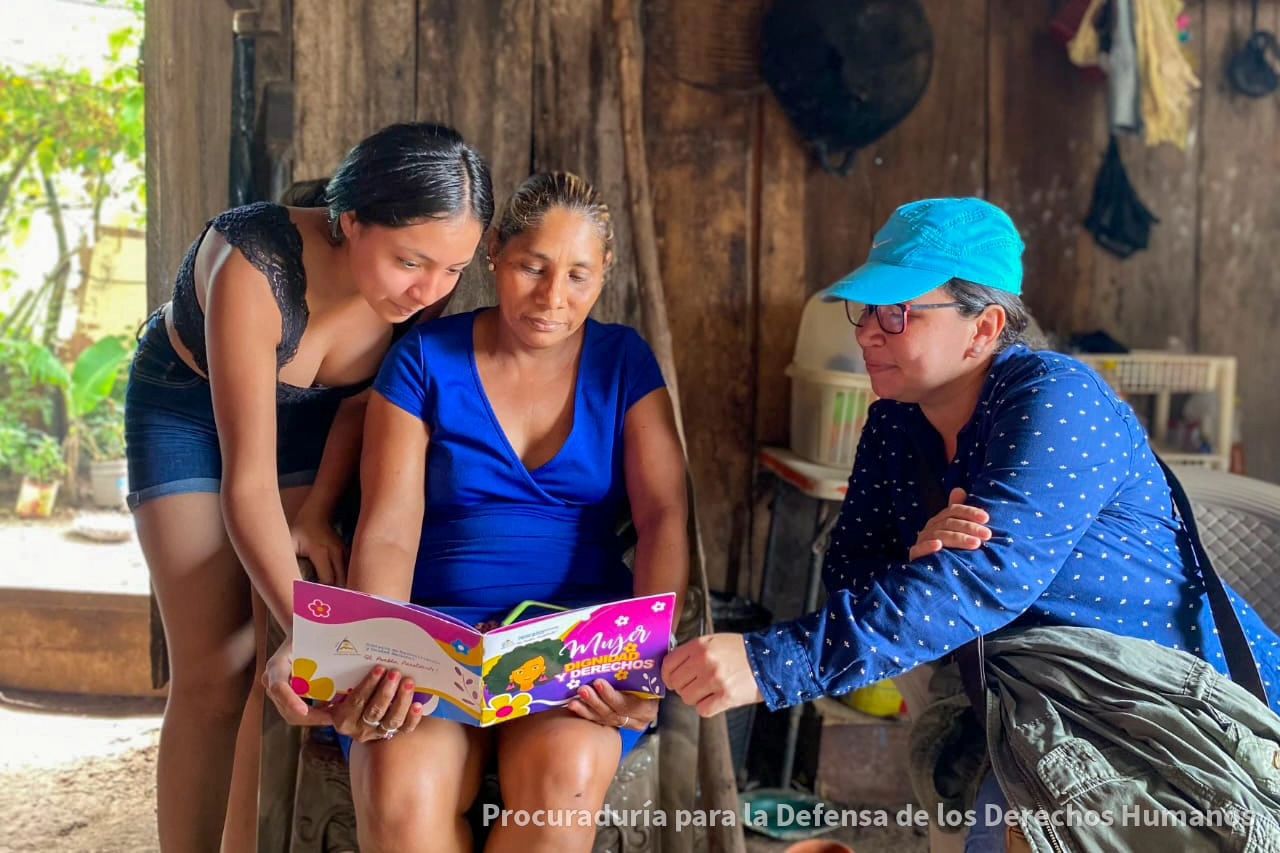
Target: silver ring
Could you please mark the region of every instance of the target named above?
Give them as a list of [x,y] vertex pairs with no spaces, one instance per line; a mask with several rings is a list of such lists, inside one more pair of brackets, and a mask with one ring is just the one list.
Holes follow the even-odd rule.
[[385,729],[381,739],[388,740],[394,737],[399,730],[398,728],[391,728],[389,729]]
[[367,716],[362,716],[361,721],[366,725],[372,727],[377,728],[381,726],[381,720],[369,720]]
[[620,729],[626,727],[630,720],[629,715],[624,715],[623,722],[618,725]]

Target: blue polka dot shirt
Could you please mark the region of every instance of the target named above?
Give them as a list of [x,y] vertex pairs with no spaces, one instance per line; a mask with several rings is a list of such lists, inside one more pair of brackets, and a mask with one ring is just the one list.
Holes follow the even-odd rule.
[[[948,461],[942,439],[917,406],[883,399],[872,405],[823,570],[828,601],[819,611],[744,636],[748,657],[767,705],[775,710],[825,695],[838,695],[943,658],[973,639],[1009,627],[1060,625],[1100,628],[1199,655],[1225,674],[1226,667],[1199,571],[1183,563],[1170,491],[1136,415],[1092,369],[1067,356],[1014,346],[999,355],[991,367],[973,417],[958,435],[956,457]],[[947,495],[954,486],[968,491],[968,503],[988,511],[992,538],[977,551],[949,550],[908,562],[908,550],[931,516],[925,493]],[[1234,592],[1230,592],[1275,708],[1280,640]]]

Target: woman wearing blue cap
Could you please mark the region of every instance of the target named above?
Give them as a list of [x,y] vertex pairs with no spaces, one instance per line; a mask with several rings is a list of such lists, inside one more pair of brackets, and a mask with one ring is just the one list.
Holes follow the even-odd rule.
[[[903,205],[876,235],[868,262],[829,289],[825,298],[845,301],[879,401],[872,405],[823,570],[829,600],[819,611],[746,635],[714,634],[679,647],[664,662],[666,682],[705,716],[761,700],[774,709],[856,689],[941,660],[974,639],[1011,626],[1083,626],[1140,638],[1199,656],[1225,674],[1226,666],[1198,571],[1181,558],[1183,542],[1168,483],[1132,409],[1092,370],[1070,357],[1030,348],[1024,338],[1030,319],[1020,300],[1023,243],[1006,213],[979,199],[935,199]],[[1231,593],[1267,688],[1276,678],[1280,642],[1247,605]],[[996,838],[979,831],[970,833],[969,849],[1002,849],[1003,829]],[[1000,802],[999,789],[989,776],[979,799]]]

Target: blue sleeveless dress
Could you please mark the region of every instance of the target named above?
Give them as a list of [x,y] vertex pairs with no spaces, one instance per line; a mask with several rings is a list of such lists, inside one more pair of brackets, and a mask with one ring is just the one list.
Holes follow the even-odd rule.
[[[623,448],[624,420],[631,406],[665,384],[649,345],[630,327],[587,320],[575,391],[573,424],[565,444],[551,460],[530,472],[507,439],[485,393],[475,361],[473,330],[478,311],[450,316],[416,326],[388,353],[373,388],[391,403],[424,420],[430,432],[425,481],[426,507],[411,596],[412,602],[444,611],[471,624],[501,618],[524,599],[573,607],[631,596],[633,575],[621,560],[621,545],[615,531],[627,508]],[[624,753],[640,734],[623,730]]]

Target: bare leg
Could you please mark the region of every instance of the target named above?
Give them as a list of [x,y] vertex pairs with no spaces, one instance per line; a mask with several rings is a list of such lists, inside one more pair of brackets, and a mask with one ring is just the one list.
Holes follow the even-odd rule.
[[[486,847],[486,853],[565,853],[590,851],[595,835],[594,818],[601,808],[618,766],[622,742],[616,730],[579,718],[567,712],[550,711],[499,726],[498,761],[504,808],[546,814],[543,823],[560,825],[495,825]],[[590,814],[591,822],[580,819],[583,814]]]
[[492,741],[490,732],[447,721],[429,718],[422,720],[416,730],[392,740],[353,745],[351,756],[352,792],[356,810],[359,846],[362,853],[472,853],[471,830],[464,817],[478,793]]
[[264,664],[263,651],[265,640],[267,608],[256,592],[251,592],[255,657],[252,683],[240,718],[235,745],[234,767],[230,785],[221,850],[225,853],[241,853],[255,850],[257,844],[258,790],[264,705],[264,692],[260,679]]
[[232,773],[235,739],[253,674],[254,649],[248,581],[225,531],[217,493],[175,494],[145,503],[134,513],[138,536],[149,567],[164,625],[171,666],[171,680],[161,733],[157,772],[159,846],[167,853],[197,853],[219,849]]
[[[244,707],[235,746],[235,759],[223,836],[222,850],[226,853],[239,853],[256,850],[257,840],[261,742],[265,696],[261,678],[266,660],[266,639],[268,608],[255,590],[252,594],[253,624],[256,656],[250,693]],[[310,486],[283,490],[281,496],[286,518],[291,522],[310,490]]]

